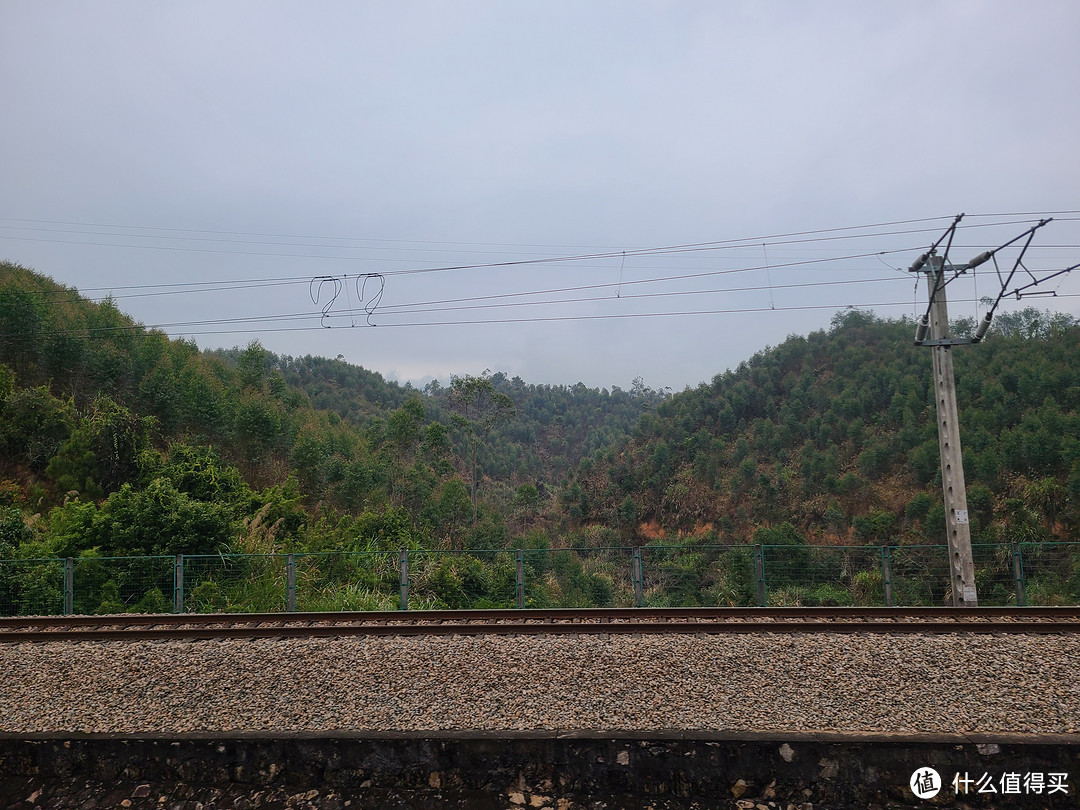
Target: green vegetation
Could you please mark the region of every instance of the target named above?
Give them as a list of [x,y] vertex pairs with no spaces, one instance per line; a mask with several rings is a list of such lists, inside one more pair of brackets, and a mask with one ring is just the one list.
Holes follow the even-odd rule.
[[[722,541],[742,542],[760,528],[792,523],[811,545],[850,543],[892,544],[943,541],[938,444],[930,386],[930,350],[913,346],[910,321],[884,321],[859,311],[838,314],[830,330],[789,339],[691,391],[674,396],[640,419],[629,440],[584,462],[561,494],[580,522],[622,526],[632,505],[638,543],[646,526],[651,535],[718,536]],[[1068,316],[1045,317],[1031,310],[999,317],[991,337],[983,344],[954,351],[965,463],[975,542],[1029,542],[1075,539],[1080,515],[1080,369],[1080,327]]]
[[[79,611],[167,609],[172,599],[172,559],[190,557],[191,609],[281,609],[285,599],[283,554],[298,554],[297,607],[395,606],[398,586],[397,553],[410,550],[412,604],[453,607],[516,605],[516,549],[523,549],[527,604],[633,604],[629,547],[643,547],[648,604],[750,604],[756,599],[752,542],[771,548],[769,600],[778,604],[867,604],[882,599],[880,546],[897,549],[894,572],[908,602],[940,602],[938,562],[919,557],[917,545],[941,542],[943,522],[928,350],[912,346],[913,324],[848,310],[828,330],[792,337],[693,390],[671,395],[635,381],[630,390],[531,385],[497,371],[413,390],[338,359],[277,357],[257,344],[209,353],[134,323],[109,300],[95,303],[19,265],[0,263],[0,561],[0,611],[58,611],[56,581],[63,582],[63,558],[75,559]],[[1033,600],[1076,600],[1080,588],[1070,547],[1080,523],[1080,328],[1072,318],[1027,311],[999,317],[987,342],[954,352],[974,541],[1000,548],[1023,542]],[[1014,586],[1007,550],[980,562],[980,589],[1006,601]],[[866,553],[822,554],[831,547],[865,547]]]

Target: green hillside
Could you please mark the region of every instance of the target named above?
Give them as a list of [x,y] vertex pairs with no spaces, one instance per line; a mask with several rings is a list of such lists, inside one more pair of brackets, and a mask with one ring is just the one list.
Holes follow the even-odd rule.
[[[637,381],[630,391],[531,385],[498,373],[474,380],[484,389],[513,400],[507,414],[475,437],[475,417],[461,418],[454,386],[430,385],[423,393],[341,360],[273,355],[254,343],[245,348],[207,352],[138,325],[108,301],[96,304],[26,268],[0,263],[0,479],[5,501],[33,523],[40,553],[70,553],[95,547],[103,553],[180,553],[249,547],[240,526],[273,501],[273,549],[345,548],[356,542],[351,525],[357,519],[381,526],[380,536],[428,547],[506,544],[512,531],[551,524],[550,493],[584,455],[616,442],[643,412],[664,398]],[[102,521],[126,500],[151,491],[162,486],[178,496],[229,509],[230,527],[219,526],[199,540],[124,543],[91,530],[56,541],[56,531],[74,512]],[[473,520],[473,448],[476,452],[477,520]]]
[[[208,352],[135,323],[108,300],[97,304],[23,267],[0,263],[0,560],[72,558],[100,566],[87,610],[162,609],[162,585],[133,584],[98,561],[112,557],[292,553],[589,548],[635,546],[693,548],[704,544],[895,545],[942,543],[944,531],[928,349],[913,346],[914,325],[850,310],[837,316],[829,330],[792,337],[692,390],[670,395],[635,381],[630,390],[528,384],[499,372],[416,390],[340,360],[273,355],[258,345]],[[974,542],[1027,544],[1075,539],[1080,518],[1080,327],[1074,319],[1029,310],[1000,317],[984,344],[955,349],[963,447]],[[629,562],[561,551],[532,565],[536,604],[598,604],[627,597]],[[513,603],[514,562],[508,555],[470,554],[435,562],[417,576],[432,607]],[[666,563],[697,583],[681,597],[657,593],[656,601],[746,600],[746,581],[731,589],[723,578],[749,564],[741,555],[727,570],[689,576],[693,555]],[[47,568],[0,569],[0,611],[56,610],[40,601]],[[366,590],[316,592],[313,604],[338,607],[383,604],[394,587],[392,567],[366,576]],[[256,604],[261,581],[253,574],[225,590],[207,585],[200,604],[229,609]]]
[[[629,441],[583,462],[562,497],[568,513],[581,523],[599,522],[636,541],[671,532],[744,541],[760,529],[788,521],[815,543],[924,541],[943,542],[944,524],[929,348],[913,346],[913,323],[884,320],[853,310],[836,317],[830,330],[792,337],[693,390],[675,396],[638,422]],[[1023,541],[1075,537],[1080,496],[1080,331],[1074,319],[1030,311],[1000,316],[985,343],[954,349],[964,459],[975,541]]]

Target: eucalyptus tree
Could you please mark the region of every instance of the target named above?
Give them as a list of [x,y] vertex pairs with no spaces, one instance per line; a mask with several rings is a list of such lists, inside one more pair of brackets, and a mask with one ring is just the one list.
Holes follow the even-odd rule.
[[474,525],[477,518],[477,492],[478,482],[477,459],[478,448],[485,440],[492,429],[499,423],[510,419],[516,412],[515,405],[508,395],[496,389],[491,379],[486,375],[478,377],[466,375],[452,379],[449,401],[453,414],[452,419],[465,438],[471,472],[471,495]]

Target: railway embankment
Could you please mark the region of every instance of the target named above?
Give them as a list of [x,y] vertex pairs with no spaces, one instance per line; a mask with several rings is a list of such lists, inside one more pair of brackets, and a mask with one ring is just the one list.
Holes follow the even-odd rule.
[[[685,808],[731,808],[735,810],[840,810],[844,808],[1075,808],[1075,775],[1080,765],[1080,745],[1074,739],[1049,736],[988,742],[980,735],[922,735],[902,736],[677,732],[612,734],[482,733],[460,731],[448,733],[181,735],[0,737],[4,777],[0,782],[0,803],[11,810],[36,808],[215,810],[230,808],[318,810],[414,808],[593,810],[673,810]],[[943,792],[927,803],[916,797],[909,786],[912,775],[931,768],[944,777]],[[971,780],[970,792],[958,796],[947,782],[955,775]],[[1069,793],[1049,792],[1050,774],[1065,774]],[[1039,794],[1024,789],[1024,776],[1037,774],[1043,779]],[[1001,795],[1002,777],[1017,774],[1016,793]],[[997,794],[976,792],[984,775],[992,778]]]
[[[824,632],[648,632],[470,633],[180,640],[16,641],[0,644],[0,799],[8,807],[120,807],[210,810],[227,807],[395,807],[702,808],[987,807],[1072,807],[1080,792],[1080,635],[1074,631],[1027,633],[1015,628],[998,632]],[[927,805],[911,791],[912,775],[932,767],[943,784]]]

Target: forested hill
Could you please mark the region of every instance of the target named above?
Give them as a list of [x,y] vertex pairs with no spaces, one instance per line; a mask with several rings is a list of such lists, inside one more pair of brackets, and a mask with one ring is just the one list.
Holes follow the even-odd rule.
[[[931,349],[913,345],[914,324],[908,320],[888,321],[857,310],[837,315],[830,330],[794,336],[691,391],[678,394],[641,419],[627,444],[582,462],[572,484],[562,492],[563,507],[578,523],[608,525],[637,543],[665,532],[746,541],[760,528],[791,522],[796,532],[817,542],[943,541],[939,456],[931,380]],[[1080,485],[1080,330],[1075,319],[1029,310],[999,317],[984,343],[954,349],[963,451],[974,540],[1033,540],[1076,535]],[[958,334],[970,334],[970,324],[957,324]]]
[[[629,390],[591,388],[580,382],[573,385],[532,384],[500,372],[484,374],[494,389],[509,396],[515,408],[506,420],[495,424],[479,449],[480,467],[499,493],[529,482],[549,487],[559,485],[580,460],[625,438],[641,416],[671,396],[668,392],[648,388],[640,377],[634,380]],[[384,379],[381,374],[344,361],[311,356],[295,357],[264,352],[262,363],[265,374],[279,374],[287,385],[303,393],[315,410],[323,410],[359,428],[372,428],[411,398],[421,396],[427,416],[453,429],[451,388],[433,380],[422,391]],[[246,352],[237,348],[210,352],[231,368],[240,368]]]
[[[386,543],[408,542],[427,546],[506,543],[511,530],[557,524],[557,515],[547,508],[563,478],[584,456],[622,439],[641,414],[666,397],[636,381],[629,391],[533,385],[497,372],[475,380],[479,388],[508,398],[506,417],[478,430],[477,414],[462,416],[456,388],[431,385],[421,392],[339,359],[276,356],[254,343],[245,348],[208,352],[135,323],[110,300],[96,303],[26,268],[0,262],[0,511],[5,507],[14,547],[29,537],[19,526],[32,524],[36,553],[79,553],[96,547],[103,553],[192,553],[246,547],[239,528],[270,504],[262,518],[278,528],[258,542],[277,548],[331,548],[357,542],[348,522],[358,519]],[[138,518],[157,534],[131,539],[120,523]],[[153,504],[174,516],[142,514]],[[0,558],[5,542],[0,528]]]
[[[417,391],[340,360],[272,355],[259,345],[213,353],[137,325],[110,301],[95,303],[25,268],[0,262],[0,556],[63,556],[420,547],[446,548],[752,540],[766,530],[800,542],[940,542],[943,523],[928,349],[913,346],[914,325],[851,311],[837,316],[830,330],[792,338],[697,388],[673,395],[650,390],[638,379],[629,390],[537,385],[496,373]],[[1033,540],[1076,536],[1080,480],[1080,328],[1073,319],[1028,311],[1000,317],[985,343],[955,349],[963,446],[975,540]]]

